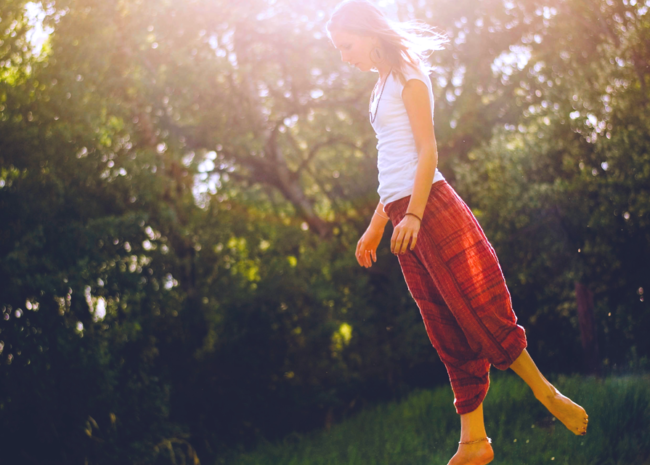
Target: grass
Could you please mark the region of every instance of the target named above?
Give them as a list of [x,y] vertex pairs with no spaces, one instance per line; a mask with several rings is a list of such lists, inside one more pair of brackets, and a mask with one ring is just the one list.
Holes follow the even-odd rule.
[[[484,402],[485,423],[495,454],[494,464],[532,465],[541,464],[592,465],[650,465],[650,375],[639,375],[607,378],[601,381],[577,376],[550,379],[560,391],[584,407],[589,415],[589,428],[586,436],[575,436],[549,414],[521,379],[512,374],[491,370],[491,388]],[[245,465],[445,465],[457,450],[460,431],[460,420],[453,407],[453,396],[450,386],[433,390],[415,392],[403,401],[377,406],[331,428],[330,432],[320,431],[305,435],[292,435],[279,444],[262,444],[254,451],[231,458],[227,463]]]

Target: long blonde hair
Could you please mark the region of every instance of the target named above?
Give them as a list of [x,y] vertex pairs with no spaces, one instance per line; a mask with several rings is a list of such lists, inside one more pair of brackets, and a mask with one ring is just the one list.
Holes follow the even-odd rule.
[[427,59],[431,52],[442,49],[442,45],[448,41],[447,37],[434,31],[432,27],[425,23],[415,20],[401,22],[392,20],[385,15],[378,7],[368,0],[345,0],[336,6],[326,26],[328,38],[332,41],[331,31],[338,30],[365,36],[376,36],[379,40],[385,53],[385,58],[401,81],[405,84],[404,71],[406,65],[420,67],[428,76],[432,69]]

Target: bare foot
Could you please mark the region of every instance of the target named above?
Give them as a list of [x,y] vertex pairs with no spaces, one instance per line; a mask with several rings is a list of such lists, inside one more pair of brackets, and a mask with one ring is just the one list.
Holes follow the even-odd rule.
[[489,463],[493,460],[494,456],[493,450],[489,442],[486,440],[479,443],[471,444],[460,444],[457,452],[448,463],[448,465],[484,465]]
[[558,419],[572,432],[577,435],[585,435],[588,424],[588,416],[586,412],[583,408],[560,393],[555,387],[551,385],[551,393],[547,395],[538,397],[538,400]]

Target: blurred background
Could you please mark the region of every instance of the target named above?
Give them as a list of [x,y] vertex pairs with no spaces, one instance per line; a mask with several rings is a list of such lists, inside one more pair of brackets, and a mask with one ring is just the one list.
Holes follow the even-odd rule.
[[[390,223],[372,269],[359,268],[353,253],[377,203],[376,137],[368,121],[368,98],[377,77],[344,64],[324,33],[336,0],[64,0],[37,2],[4,0],[0,5],[0,442],[4,464],[172,463],[173,452],[193,463],[214,463],[226,452],[337,424],[369,405],[401,398],[416,389],[449,384],[447,375],[432,346],[390,248]],[[394,19],[423,19],[451,38],[445,50],[432,54],[436,130],[441,172],[472,208],[497,252],[532,356],[544,374],[608,375],[648,369],[650,314],[644,294],[650,287],[650,14],[641,0],[394,0],[378,4]]]

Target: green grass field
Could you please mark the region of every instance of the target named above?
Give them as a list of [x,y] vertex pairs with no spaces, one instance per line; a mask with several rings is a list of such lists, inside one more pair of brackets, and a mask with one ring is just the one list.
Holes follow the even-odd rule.
[[[583,406],[589,415],[589,428],[586,436],[575,436],[551,416],[535,398],[524,382],[515,375],[491,370],[491,386],[484,404],[487,435],[492,438],[495,455],[494,464],[515,464],[620,465],[650,464],[650,375],[641,375],[607,378],[601,381],[590,378],[576,377],[549,378],[561,392]],[[263,444],[251,453],[231,457],[226,463],[242,465],[446,465],[457,449],[460,431],[460,421],[452,405],[453,395],[450,386],[434,390],[415,392],[403,401],[377,406],[331,428],[330,432],[320,431],[301,436],[293,435],[280,444]]]

